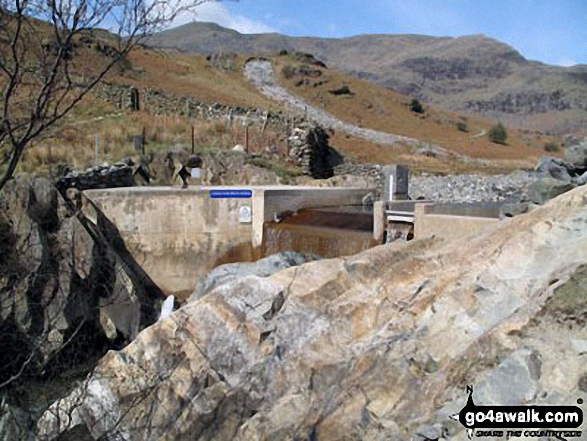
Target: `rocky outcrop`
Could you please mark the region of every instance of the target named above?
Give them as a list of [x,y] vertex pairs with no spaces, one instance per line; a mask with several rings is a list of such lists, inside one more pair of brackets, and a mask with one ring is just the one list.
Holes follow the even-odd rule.
[[[0,217],[0,244],[2,248],[0,264],[0,299],[2,306],[0,317],[0,329],[3,336],[0,353],[0,383],[17,374],[35,375],[42,371],[66,368],[71,360],[61,353],[76,353],[75,363],[80,363],[79,355],[90,358],[100,354],[113,342],[130,342],[145,323],[140,298],[140,284],[129,275],[127,270],[106,242],[93,231],[87,231],[74,203],[66,202],[48,179],[12,181],[2,194]],[[58,355],[60,359],[56,366],[50,364]],[[78,354],[79,346],[85,348]]]
[[587,171],[587,139],[584,139],[583,141],[565,148],[565,157],[566,161],[574,167],[582,170],[583,171]]
[[63,177],[59,179],[56,185],[59,190],[63,193],[69,188],[75,188],[80,190],[104,188],[129,187],[135,184],[134,176],[137,169],[132,161],[127,160],[126,162],[121,162],[110,165],[106,163],[102,165],[91,167],[84,171],[77,171],[75,170],[67,172]]
[[57,394],[67,394],[74,386],[71,378],[78,378],[92,369],[98,359],[110,348],[118,348],[131,341],[139,331],[156,320],[155,303],[160,292],[148,282],[124,252],[124,246],[104,219],[97,219],[96,225],[77,211],[77,196],[66,201],[49,180],[20,178],[10,182],[0,195],[0,336],[0,439],[32,439],[31,427]]
[[206,57],[206,58],[210,67],[221,70],[226,71],[235,71],[237,67],[237,55],[234,53],[229,53],[221,51],[216,51]]
[[578,186],[586,185],[587,181],[587,141],[583,140],[570,143],[566,146],[564,159],[559,158],[547,157],[540,158],[535,169],[540,179],[534,183],[529,187],[528,196],[528,201],[538,204],[542,204],[551,199]]
[[406,68],[426,80],[438,81],[447,80],[460,80],[472,78],[484,78],[488,77],[497,78],[503,78],[511,73],[511,67],[508,60],[498,59],[492,63],[488,63],[483,60],[476,60],[468,58],[455,58],[447,59],[431,57],[416,57],[405,60],[400,66]]
[[542,204],[562,194],[571,190],[577,186],[569,180],[567,181],[563,181],[550,177],[545,177],[534,183],[529,187],[528,196],[529,201],[536,204]]
[[482,113],[493,112],[498,112],[508,114],[536,114],[557,111],[562,111],[575,108],[580,109],[585,109],[584,103],[569,96],[563,90],[556,90],[551,92],[534,91],[503,93],[496,95],[489,100],[484,100],[469,101],[465,103],[465,107],[474,111]]
[[222,285],[142,332],[124,351],[109,352],[86,382],[71,396],[55,403],[38,423],[39,438],[50,439],[73,428],[86,427],[95,439],[106,434],[122,439],[145,440],[164,438],[180,440],[388,439],[399,440],[428,439],[465,440],[466,430],[448,417],[466,405],[465,385],[474,385],[476,404],[574,404],[584,388],[586,327],[587,307],[581,288],[587,280],[587,190],[583,187],[562,195],[530,213],[501,222],[483,234],[448,243],[430,239],[381,246],[351,257],[316,261],[280,271],[266,278],[247,276]]
[[[281,184],[281,179],[270,169],[255,165],[255,160],[258,156],[249,155],[239,151],[217,151],[201,153],[200,157],[202,164],[202,172],[201,179],[197,182],[203,185],[264,185]],[[163,154],[150,154],[146,159],[145,168],[150,177],[157,185],[169,185],[173,183],[174,174],[178,171],[180,166],[189,155],[186,150],[179,149]]]

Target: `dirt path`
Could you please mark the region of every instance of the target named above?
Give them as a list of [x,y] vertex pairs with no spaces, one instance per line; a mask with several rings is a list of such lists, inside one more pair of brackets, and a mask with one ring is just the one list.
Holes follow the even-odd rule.
[[[308,118],[323,126],[336,130],[345,132],[353,136],[362,138],[375,143],[385,145],[393,145],[399,142],[414,146],[420,143],[418,140],[411,138],[359,127],[350,123],[346,123],[332,115],[309,104],[302,99],[292,94],[276,82],[270,62],[261,60],[254,60],[247,63],[245,67],[245,75],[257,88],[262,93],[269,98],[283,103],[288,107],[301,112],[307,112]],[[439,151],[446,152],[443,148],[436,147]]]

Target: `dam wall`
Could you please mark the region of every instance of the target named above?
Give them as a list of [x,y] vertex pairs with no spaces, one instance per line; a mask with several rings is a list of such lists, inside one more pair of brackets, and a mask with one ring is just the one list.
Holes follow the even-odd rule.
[[331,188],[276,186],[245,186],[241,187],[193,187],[186,189],[167,187],[136,187],[83,191],[81,211],[92,222],[98,225],[105,222],[112,225],[124,247],[155,283],[165,294],[183,298],[191,294],[198,279],[220,264],[242,261],[252,261],[260,257],[264,223],[273,220],[282,213],[307,208],[360,204],[369,189],[347,188]]
[[499,211],[500,203],[494,203],[432,204],[422,203],[415,205],[414,220],[414,237],[418,239],[433,236],[447,240],[455,240],[474,233],[480,233],[486,229],[500,222]]

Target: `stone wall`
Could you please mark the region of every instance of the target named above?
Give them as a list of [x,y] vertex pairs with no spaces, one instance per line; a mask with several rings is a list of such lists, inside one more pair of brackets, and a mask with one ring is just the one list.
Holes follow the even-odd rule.
[[365,178],[370,188],[375,189],[375,199],[379,199],[382,194],[385,179],[382,172],[383,170],[383,166],[378,164],[360,164],[344,163],[334,167],[334,173],[336,176],[349,175],[359,176]]
[[93,92],[94,96],[115,105],[121,109],[136,110],[137,106],[136,98],[138,93],[138,108],[156,115],[176,115],[209,120],[214,119],[241,120],[287,128],[301,123],[302,118],[284,114],[280,112],[269,112],[263,109],[232,106],[219,103],[206,103],[187,96],[179,96],[168,94],[162,91],[148,88],[143,89],[106,83],[97,85]]

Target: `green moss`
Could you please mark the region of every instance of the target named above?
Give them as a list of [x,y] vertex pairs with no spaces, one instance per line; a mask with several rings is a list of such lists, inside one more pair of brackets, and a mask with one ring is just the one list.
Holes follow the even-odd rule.
[[287,166],[280,163],[276,161],[265,158],[260,157],[250,158],[247,162],[250,164],[267,169],[268,169],[287,182],[296,178],[304,174],[297,168],[291,166]]

